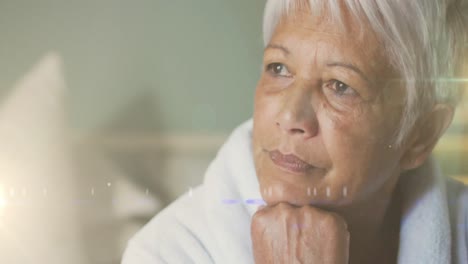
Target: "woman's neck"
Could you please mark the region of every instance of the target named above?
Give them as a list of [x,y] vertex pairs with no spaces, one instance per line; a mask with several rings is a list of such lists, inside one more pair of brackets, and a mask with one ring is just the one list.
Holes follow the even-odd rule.
[[347,221],[350,234],[350,259],[349,263],[353,264],[356,263],[362,264],[369,263],[396,263],[399,241],[399,231],[401,215],[401,195],[397,183],[399,179],[395,179],[391,186],[386,186],[386,191],[381,191],[377,192],[365,202],[339,212]]

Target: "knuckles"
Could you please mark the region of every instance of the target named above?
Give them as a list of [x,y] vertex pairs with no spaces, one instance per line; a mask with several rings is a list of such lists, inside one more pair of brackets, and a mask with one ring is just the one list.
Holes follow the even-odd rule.
[[347,247],[349,247],[349,233],[344,219],[337,214],[319,209],[311,206],[297,207],[283,203],[272,206],[268,206],[259,210],[253,215],[251,225],[251,233],[255,259],[257,263],[273,263],[272,256],[283,256],[289,259],[295,258],[303,260],[307,259],[306,262],[323,261],[324,256],[331,260],[329,263],[337,263],[337,257],[346,255]]
[[347,225],[346,221],[339,215],[335,213],[326,211],[309,206],[305,206],[298,208],[285,203],[281,203],[274,206],[264,208],[258,211],[253,215],[251,225],[252,233],[259,232],[263,232],[267,229],[272,228],[290,228],[301,229],[301,232],[305,232],[327,234],[333,236],[340,236],[348,234]]
[[267,211],[263,211],[266,209],[263,209],[258,211],[253,215],[252,219],[251,224],[252,233],[259,232],[257,231],[261,231],[265,228],[270,224],[271,224],[271,219],[267,216],[269,215]]

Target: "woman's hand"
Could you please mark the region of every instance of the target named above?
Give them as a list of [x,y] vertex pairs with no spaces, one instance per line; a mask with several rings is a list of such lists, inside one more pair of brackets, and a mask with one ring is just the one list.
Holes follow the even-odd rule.
[[287,263],[342,264],[348,264],[349,246],[349,233],[347,230],[347,225],[343,218],[336,214],[319,209],[311,206],[295,207],[285,203],[280,203],[274,206],[268,206],[257,211],[253,217],[251,225],[251,232],[255,262],[256,264]]

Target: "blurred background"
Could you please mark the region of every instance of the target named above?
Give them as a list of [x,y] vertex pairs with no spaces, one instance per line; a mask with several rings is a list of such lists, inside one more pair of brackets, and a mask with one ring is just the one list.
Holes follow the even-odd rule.
[[[254,88],[259,75],[262,55],[261,23],[264,0],[187,0],[81,1],[47,0],[37,1],[1,0],[0,8],[0,263],[119,263],[126,241],[154,215],[172,201],[203,181],[203,172],[233,128],[252,116]],[[436,153],[446,175],[464,180],[468,175],[468,98],[459,108],[453,125],[438,145]]]

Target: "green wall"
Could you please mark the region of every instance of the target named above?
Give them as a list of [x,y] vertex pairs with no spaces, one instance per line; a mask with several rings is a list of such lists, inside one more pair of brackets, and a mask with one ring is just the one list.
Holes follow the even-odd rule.
[[16,80],[23,74],[47,51],[56,50],[63,56],[69,92],[67,102],[71,126],[78,131],[91,131],[107,129],[140,130],[151,130],[169,132],[202,132],[206,131],[227,132],[252,115],[254,89],[260,72],[262,50],[261,23],[264,0],[143,0],[123,1],[97,0],[93,1],[47,0],[35,1],[1,0],[0,6],[0,94],[4,95]]

